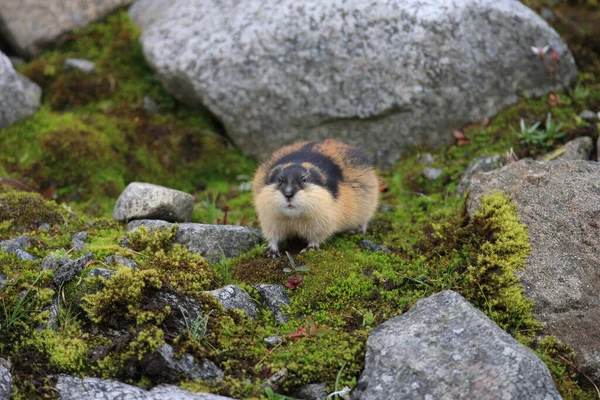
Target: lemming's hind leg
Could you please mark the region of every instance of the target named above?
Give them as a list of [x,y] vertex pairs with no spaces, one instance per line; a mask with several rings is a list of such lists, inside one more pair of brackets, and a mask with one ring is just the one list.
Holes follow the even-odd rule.
[[367,229],[368,223],[366,222],[359,227],[361,233],[364,235],[367,233]]

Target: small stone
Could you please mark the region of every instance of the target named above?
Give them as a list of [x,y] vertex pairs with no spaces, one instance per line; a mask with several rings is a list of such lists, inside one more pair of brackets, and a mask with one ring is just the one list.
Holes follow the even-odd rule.
[[50,225],[47,223],[43,223],[38,227],[38,231],[42,232],[46,232],[50,230]]
[[268,348],[272,348],[284,342],[281,336],[277,335],[274,336],[272,336],[264,338],[264,342],[265,342]]
[[[215,263],[219,261],[223,255],[227,258],[236,257],[250,250],[260,242],[260,233],[259,229],[244,226],[230,225],[215,225],[192,223],[179,223],[175,243],[185,245],[189,251],[193,252],[202,256],[210,263]],[[165,227],[171,227],[172,224],[164,221],[156,220],[138,220],[129,222],[127,229],[128,231],[132,231],[142,226],[146,226],[149,229],[161,229]],[[121,245],[127,245],[126,240],[124,240]]]
[[234,285],[227,285],[225,287],[211,291],[203,292],[217,298],[225,310],[238,309],[246,312],[252,320],[255,318],[258,312],[256,305],[248,293],[239,287]]
[[116,271],[103,268],[93,268],[93,269],[89,271],[86,277],[88,278],[97,277],[102,277],[108,279],[113,275],[117,272]]
[[209,360],[205,359],[201,367],[198,366],[191,355],[186,354],[181,358],[175,358],[175,353],[172,347],[167,344],[162,344],[156,352],[147,358],[144,363],[145,369],[145,373],[151,376],[162,378],[160,380],[178,382],[185,379],[215,382],[222,380],[224,376],[223,371],[219,369],[216,365]]
[[87,238],[87,233],[86,231],[82,231],[72,235],[71,245],[73,249],[77,252],[85,249],[86,245],[85,242]]
[[55,270],[66,264],[70,263],[72,260],[66,257],[62,257],[58,259],[57,259],[51,254],[50,254],[43,259],[42,264],[42,268],[44,271],[51,270]]
[[23,236],[19,236],[9,240],[0,241],[0,249],[1,249],[8,253],[15,253],[18,249],[22,250],[27,247],[31,246],[31,241],[29,237]]
[[[39,86],[24,76],[16,72],[10,60],[0,51],[0,129],[7,127],[22,119],[31,115],[38,109],[40,102],[42,92]],[[2,7],[0,7],[0,20],[7,21],[2,15],[5,8],[5,1],[2,1]],[[0,24],[4,29],[4,22]]]
[[462,197],[470,185],[472,179],[477,173],[484,172],[488,172],[502,167],[505,163],[505,158],[500,155],[492,155],[494,156],[480,157],[472,161],[463,174],[459,183],[457,186],[457,191],[456,193],[457,197]]
[[395,211],[394,208],[387,204],[383,203],[379,205],[379,212],[384,213],[388,212],[392,212]]
[[599,119],[600,119],[600,113],[596,113],[590,110],[583,110],[579,115],[579,117],[588,122],[593,122]]
[[580,137],[566,143],[558,149],[552,152],[539,157],[539,159],[544,161],[563,160],[589,160],[593,147],[593,141],[591,137]]
[[37,329],[38,330],[50,329],[55,330],[59,327],[59,317],[60,309],[59,300],[56,296],[53,300],[51,305],[43,309],[43,311],[49,311],[49,317],[46,323],[40,325]]
[[12,377],[10,371],[11,367],[11,363],[4,359],[0,359],[0,399],[9,399],[12,389]]
[[137,263],[133,260],[129,258],[118,255],[110,255],[112,256],[108,256],[105,260],[105,263],[110,266],[114,266],[121,265],[134,269],[138,267]]
[[138,219],[156,219],[173,222],[183,222],[191,220],[194,203],[194,198],[190,194],[161,186],[148,183],[131,182],[121,194],[116,202],[113,213],[113,218],[117,221],[128,221]]
[[90,252],[58,268],[55,273],[54,278],[54,283],[57,287],[64,283],[72,280],[77,274],[81,273],[86,266],[90,261],[94,260],[92,252]]
[[360,246],[364,249],[374,252],[380,252],[391,253],[391,250],[383,246],[378,245],[369,240],[364,240],[360,241]]
[[152,99],[148,96],[144,96],[143,99],[142,103],[144,110],[152,114],[156,114],[159,113],[160,109],[159,105]]
[[301,399],[308,400],[323,400],[327,399],[328,394],[327,393],[325,384],[320,383],[318,384],[308,384],[301,387],[298,391],[294,393],[294,397]]
[[180,388],[174,385],[160,385],[155,387],[149,391],[114,380],[101,380],[98,378],[81,378],[64,375],[60,375],[56,387],[60,395],[61,400],[71,400],[94,399],[102,400],[113,399],[143,400],[233,400],[232,398],[206,393],[194,393]]
[[64,65],[64,69],[67,71],[77,71],[81,72],[85,74],[90,74],[94,72],[96,68],[95,63],[90,61],[81,59],[70,58],[65,60]]
[[277,322],[281,324],[286,323],[288,319],[281,310],[281,307],[290,306],[290,300],[288,295],[284,286],[273,284],[261,284],[253,286],[253,288],[258,291],[265,307],[271,310],[274,314]]
[[264,390],[267,386],[272,388],[276,387],[287,378],[287,376],[288,372],[286,368],[282,368],[282,369],[278,371],[274,374],[261,385]]
[[547,7],[545,7],[541,9],[540,14],[544,19],[550,22],[552,22],[556,19],[553,12],[551,8]]
[[0,288],[2,288],[4,286],[8,279],[8,276],[6,274],[2,273],[0,273]]
[[422,175],[426,178],[430,180],[436,180],[441,176],[443,172],[441,169],[428,167],[424,169]]
[[422,153],[418,158],[420,164],[427,166],[431,165],[434,163],[434,159],[432,155],[429,153]]
[[16,257],[24,261],[30,261],[37,260],[37,257],[34,256],[23,250],[19,249],[18,248],[15,252]]

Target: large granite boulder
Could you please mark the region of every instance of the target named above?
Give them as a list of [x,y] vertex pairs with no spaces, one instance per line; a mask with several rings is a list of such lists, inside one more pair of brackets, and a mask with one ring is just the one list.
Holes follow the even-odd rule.
[[517,206],[517,213],[522,222],[527,225],[532,249],[526,269],[517,273],[525,288],[525,293],[534,301],[537,317],[546,323],[547,333],[557,336],[559,340],[571,346],[575,352],[575,362],[593,379],[600,380],[600,302],[598,296],[600,292],[600,164],[595,162],[562,160],[546,161],[521,160],[494,171],[477,175],[472,179],[468,201],[468,211],[471,216],[477,211],[480,197],[495,190],[503,190]]
[[2,0],[2,7],[0,7],[0,30],[6,40],[18,54],[24,57],[34,57],[40,55],[43,50],[60,40],[65,34],[75,29],[84,27],[90,23],[103,19],[109,14],[119,8],[130,5],[134,0],[100,0],[92,1],[70,0]]
[[371,332],[368,339],[365,367],[351,398],[358,400],[405,399],[534,399],[544,400],[561,399],[546,365],[531,351],[517,341],[454,291],[444,291],[416,303],[411,310],[380,325]]
[[[216,225],[193,223],[179,223],[176,235],[175,243],[185,245],[189,251],[202,255],[208,262],[213,263],[218,262],[222,257],[229,258],[236,257],[250,250],[260,242],[260,233],[259,229],[244,226],[230,225]],[[136,220],[129,223],[127,228],[129,232],[144,226],[151,230],[171,227],[173,224],[164,221],[156,220]]]
[[34,113],[39,107],[41,96],[41,88],[24,76],[16,72],[9,58],[0,52],[0,129],[9,126],[22,119]]
[[[453,141],[452,131],[468,123],[494,114],[507,105],[515,102],[518,93],[526,92],[537,95],[567,86],[577,75],[574,59],[559,35],[538,15],[518,1],[474,0],[334,0],[328,1],[298,0],[140,0],[129,11],[142,30],[141,40],[146,58],[169,92],[187,104],[207,107],[223,122],[228,134],[240,148],[249,154],[263,158],[282,145],[300,140],[334,137],[362,148],[381,166],[388,166],[399,159],[404,151],[414,146],[447,144]],[[530,48],[550,46],[558,53],[556,74],[549,73],[550,53],[543,59]]]

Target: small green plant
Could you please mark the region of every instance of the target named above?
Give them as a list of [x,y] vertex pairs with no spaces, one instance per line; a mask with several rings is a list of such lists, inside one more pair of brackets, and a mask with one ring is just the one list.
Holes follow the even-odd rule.
[[582,85],[578,82],[571,94],[574,100],[580,102],[586,99],[591,93],[591,89]]
[[[287,251],[286,254],[290,262],[290,266],[283,269],[283,273],[292,274],[298,272],[305,272],[309,270],[308,266],[301,265],[303,266],[296,266],[295,261],[291,255]],[[297,274],[295,275],[289,275],[288,280],[285,285],[287,287],[292,290],[304,284],[302,274]]]
[[266,395],[269,400],[297,400],[297,399],[284,395],[279,394],[274,392],[272,388],[268,387],[267,386],[264,390],[265,395]]
[[226,257],[221,247],[220,249],[221,255],[219,261],[213,265],[216,275],[221,279],[224,284],[228,284],[232,282],[232,272],[231,260]]
[[3,323],[1,324],[1,328],[6,330],[13,326],[17,322],[27,319],[30,313],[39,311],[31,308],[33,305],[34,297],[30,296],[31,289],[35,286],[41,277],[40,273],[31,286],[24,292],[19,295],[15,303],[12,307],[8,307],[4,299],[2,301],[2,305]]
[[212,194],[212,200],[209,201],[208,194],[206,200],[201,201],[201,204],[205,210],[206,220],[205,222],[208,224],[215,224],[222,212],[217,205],[218,194]]
[[545,130],[539,129],[541,122],[537,122],[529,127],[522,118],[520,122],[520,133],[513,128],[511,129],[519,135],[522,144],[535,146],[545,150],[551,148],[556,140],[564,137],[565,133],[561,131],[562,127],[562,124],[556,124],[552,119],[551,113],[548,113],[545,125]]
[[192,336],[196,341],[201,342],[205,336],[207,332],[207,326],[209,318],[212,312],[212,309],[206,316],[198,315],[192,319],[183,308],[179,308],[183,316],[186,329],[190,332]]

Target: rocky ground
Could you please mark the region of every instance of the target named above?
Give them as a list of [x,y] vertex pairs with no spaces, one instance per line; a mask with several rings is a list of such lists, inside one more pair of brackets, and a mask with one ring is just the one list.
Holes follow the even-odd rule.
[[[137,1],[130,11],[118,9],[132,2],[112,1],[103,6],[73,9],[77,19],[58,18],[51,30],[35,36],[28,21],[48,17],[10,0],[0,15],[0,62],[0,398],[265,399],[385,399],[491,398],[600,399],[599,263],[600,168],[597,162],[600,121],[600,12],[596,1],[564,2],[524,1],[535,13],[516,2],[470,1],[486,13],[457,8],[440,15],[434,6],[415,16],[395,10],[380,25],[380,10],[357,1],[355,15],[343,24],[328,7],[295,8],[284,2],[247,14],[264,23],[243,30],[251,21],[238,8],[220,9],[216,1],[207,13],[199,2]],[[248,183],[261,155],[289,139],[322,136],[329,131],[368,150],[381,168],[381,205],[366,234],[336,234],[320,251],[297,254],[304,244],[292,240],[283,247],[290,253],[275,261],[265,257]],[[395,46],[377,53],[356,44],[385,36]],[[432,33],[425,42],[437,44],[430,54],[405,38],[419,35],[422,28]],[[468,32],[489,26],[499,34],[470,43]],[[368,57],[373,63],[351,66],[344,57]],[[419,56],[406,60],[394,49],[404,46]],[[439,48],[458,57],[440,64]],[[253,39],[286,34],[286,40],[257,42]],[[311,20],[320,19],[328,30],[311,28]],[[411,82],[409,89],[389,86],[388,82]],[[548,43],[558,53],[538,53]],[[355,34],[367,26],[372,38]],[[299,74],[308,77],[305,81],[284,79]],[[404,36],[391,29],[405,25]],[[444,28],[456,32],[447,41]],[[270,79],[257,80],[256,70]]]

